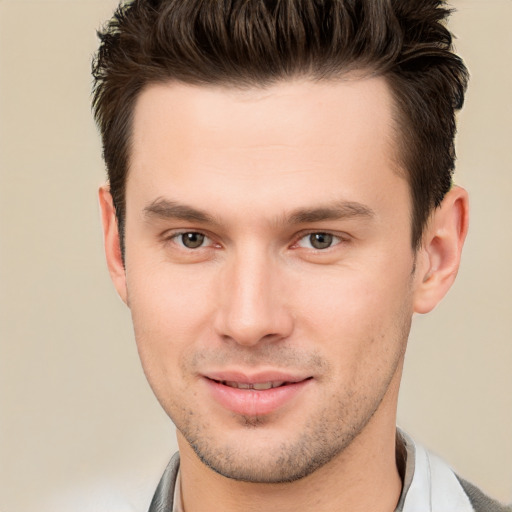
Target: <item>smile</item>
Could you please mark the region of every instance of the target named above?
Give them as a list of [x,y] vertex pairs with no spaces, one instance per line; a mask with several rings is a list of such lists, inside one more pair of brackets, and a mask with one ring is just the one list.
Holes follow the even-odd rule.
[[308,377],[283,376],[286,380],[278,377],[269,375],[265,378],[261,375],[252,377],[246,376],[225,375],[214,376],[210,375],[202,380],[207,386],[211,398],[222,408],[243,416],[260,416],[269,414],[298,403],[297,400],[301,400],[301,396],[312,386],[315,379]]
[[266,390],[283,386],[288,383],[284,381],[265,382],[259,383],[247,383],[232,381],[217,381],[219,383],[232,388],[242,389],[261,390]]

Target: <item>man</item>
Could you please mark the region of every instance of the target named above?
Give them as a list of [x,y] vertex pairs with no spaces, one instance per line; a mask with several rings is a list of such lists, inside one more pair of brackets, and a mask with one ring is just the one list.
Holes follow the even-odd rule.
[[439,1],[259,0],[203,2],[198,0],[139,0],[120,7],[105,29],[95,66],[94,110],[102,135],[109,182],[100,192],[107,260],[116,289],[131,310],[139,353],[151,388],[177,428],[179,455],[172,458],[150,506],[150,512],[336,510],[391,512],[505,510],[456,475],[441,461],[425,451],[395,427],[399,384],[412,314],[429,312],[442,299],[455,279],[468,223],[468,194],[450,182],[454,166],[454,113],[463,103],[468,73],[460,59],[452,53],[451,36],[442,23],[448,14]]

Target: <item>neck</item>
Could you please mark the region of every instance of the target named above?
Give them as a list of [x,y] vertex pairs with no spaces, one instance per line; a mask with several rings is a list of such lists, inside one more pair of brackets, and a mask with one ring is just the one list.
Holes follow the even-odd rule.
[[388,413],[396,410],[398,382],[395,389],[391,389],[370,421],[363,430],[342,453],[308,476],[295,482],[278,484],[266,484],[242,482],[221,476],[202,463],[182,436],[178,432],[178,442],[180,449],[181,492],[185,512],[199,512],[211,509],[212,502],[216,504],[215,508],[224,512],[254,512],[264,510],[279,512],[294,512],[299,509],[320,512],[346,511],[355,512],[394,512],[403,486],[396,463],[396,413]]
[[354,512],[391,512],[395,510],[401,492],[402,484],[396,465],[393,442],[393,450],[382,445],[380,455],[385,450],[391,452],[385,461],[379,456],[372,455],[360,460],[357,465],[347,463],[349,455],[330,462],[307,477],[295,482],[280,484],[259,484],[235,481],[219,475],[208,468],[193,455],[188,454],[181,458],[181,489],[185,512],[198,512],[211,509],[212,503],[217,504],[215,508],[227,512],[254,512],[264,510],[271,510],[277,512],[294,512],[299,509],[321,512],[347,511]]

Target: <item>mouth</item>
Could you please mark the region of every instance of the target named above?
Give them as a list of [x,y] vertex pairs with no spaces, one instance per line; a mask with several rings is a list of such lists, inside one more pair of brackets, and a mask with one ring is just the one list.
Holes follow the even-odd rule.
[[310,376],[298,377],[287,375],[279,375],[273,374],[263,374],[250,376],[238,374],[206,375],[204,380],[214,401],[223,408],[235,413],[247,416],[263,416],[297,403],[300,398],[311,386],[314,379]]
[[291,384],[295,382],[280,381],[258,382],[252,383],[232,381],[220,381],[212,379],[219,384],[233,388],[247,390],[251,390],[262,391],[276,388]]

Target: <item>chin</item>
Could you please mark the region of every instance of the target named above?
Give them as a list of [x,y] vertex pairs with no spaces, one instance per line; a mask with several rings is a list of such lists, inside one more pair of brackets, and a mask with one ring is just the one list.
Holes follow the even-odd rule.
[[232,434],[227,442],[220,443],[211,438],[207,442],[203,437],[189,443],[197,456],[206,466],[224,477],[239,481],[254,483],[275,484],[292,482],[305,478],[338,456],[354,439],[356,433],[337,436],[335,440],[326,438],[319,433],[308,432],[307,428],[302,431],[299,437],[293,439],[286,433],[278,435],[267,432],[263,435],[258,435],[257,430],[266,420],[255,418],[246,418],[247,435],[240,437]]

